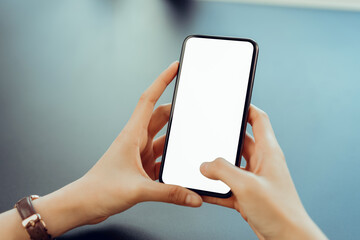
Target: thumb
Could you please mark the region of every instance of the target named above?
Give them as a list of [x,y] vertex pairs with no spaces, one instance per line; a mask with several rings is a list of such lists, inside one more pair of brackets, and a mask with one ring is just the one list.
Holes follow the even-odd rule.
[[170,185],[156,182],[152,182],[147,189],[146,193],[143,193],[147,196],[145,197],[147,201],[154,201],[171,203],[179,205],[194,207],[199,207],[202,203],[202,199],[199,195],[192,191],[183,187],[175,185]]
[[250,174],[247,172],[232,164],[226,160],[222,158],[218,158],[211,162],[205,162],[200,166],[200,170],[203,175],[208,178],[215,180],[220,180],[230,187],[232,190],[237,189],[245,185],[249,177],[250,179]]

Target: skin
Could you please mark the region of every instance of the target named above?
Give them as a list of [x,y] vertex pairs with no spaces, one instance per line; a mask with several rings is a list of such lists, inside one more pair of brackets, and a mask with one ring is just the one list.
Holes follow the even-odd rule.
[[208,178],[222,181],[230,187],[233,193],[231,197],[227,199],[223,199],[204,196],[203,201],[227,207],[237,210],[248,223],[259,239],[327,239],[326,237],[311,219],[306,212],[300,200],[290,175],[285,159],[284,155],[277,141],[268,116],[265,112],[256,107],[251,105],[249,109],[248,123],[252,126],[254,137],[247,133],[245,139],[243,152],[243,156],[246,161],[246,168],[240,168],[231,164],[220,157],[212,162],[203,163],[200,168],[201,173]]
[[[103,221],[110,216],[121,212],[141,202],[150,201],[157,201],[192,207],[200,207],[203,201],[233,208],[239,211],[255,232],[259,238],[264,239],[294,239],[326,239],[319,228],[314,224],[304,209],[297,194],[286,165],[285,159],[277,142],[266,114],[254,106],[250,107],[249,123],[253,126],[255,141],[249,134],[245,137],[244,156],[247,161],[247,167],[243,169],[233,166],[223,159],[218,159],[210,163],[204,163],[200,170],[206,176],[212,179],[218,179],[230,186],[234,195],[228,199],[219,199],[208,197],[201,197],[197,194],[183,187],[156,182],[159,175],[160,163],[156,162],[157,158],[161,156],[164,148],[165,136],[154,139],[155,135],[159,132],[168,121],[171,108],[170,104],[160,106],[154,111],[155,104],[167,86],[177,74],[178,62],[174,62],[166,69],[142,95],[130,119],[124,128],[101,158],[83,177],[56,191],[33,201],[34,207],[46,223],[48,231],[52,236],[56,237],[76,227],[88,224],[95,224]],[[0,214],[0,236],[10,239],[30,239],[22,225],[20,215],[13,209]]]

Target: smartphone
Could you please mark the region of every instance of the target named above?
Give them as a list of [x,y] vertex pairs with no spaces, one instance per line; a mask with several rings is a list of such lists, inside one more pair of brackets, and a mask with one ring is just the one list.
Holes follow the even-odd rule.
[[236,165],[240,165],[242,146],[247,123],[247,117],[252,91],[258,52],[258,44],[250,39],[193,35],[184,40],[181,53],[178,73],[176,81],[167,131],[159,178],[161,183],[180,185],[203,195],[226,198],[231,196],[230,188],[221,181],[208,179],[200,173],[200,165],[204,162],[213,161],[219,156]]

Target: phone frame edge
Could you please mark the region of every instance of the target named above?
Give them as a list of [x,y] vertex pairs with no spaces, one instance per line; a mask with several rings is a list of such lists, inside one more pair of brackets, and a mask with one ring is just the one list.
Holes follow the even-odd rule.
[[[182,63],[185,51],[186,43],[189,39],[194,37],[201,38],[217,39],[239,41],[245,41],[250,42],[253,46],[253,52],[248,83],[246,94],[241,127],[236,158],[235,165],[239,167],[241,162],[241,158],[243,147],[243,141],[246,131],[247,121],[248,117],[248,113],[251,100],[257,63],[259,50],[258,44],[254,40],[247,38],[228,37],[205,35],[189,35],[184,39],[181,50],[179,62],[179,66],[178,71],[176,76],[171,108],[166,134],[165,142],[163,151],[159,173],[159,182],[166,184],[163,179],[163,173],[165,161],[169,135],[171,128],[171,124],[173,116],[173,112],[176,101],[176,98],[179,81],[179,77],[181,74]],[[222,198],[229,198],[232,194],[231,189],[226,194],[207,191],[197,189],[187,188],[201,195]]]

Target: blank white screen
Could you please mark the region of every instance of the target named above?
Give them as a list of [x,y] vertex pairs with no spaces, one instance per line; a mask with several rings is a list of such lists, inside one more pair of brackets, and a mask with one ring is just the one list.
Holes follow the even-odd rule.
[[218,157],[222,157],[235,165],[246,94],[250,71],[253,52],[253,46],[250,42],[218,39],[191,37],[186,42],[178,83],[177,95],[174,107],[171,128],[169,135],[162,178],[165,183],[178,185],[189,188],[225,194],[231,189],[220,181],[211,180],[203,176],[200,171],[201,163],[214,160]]

